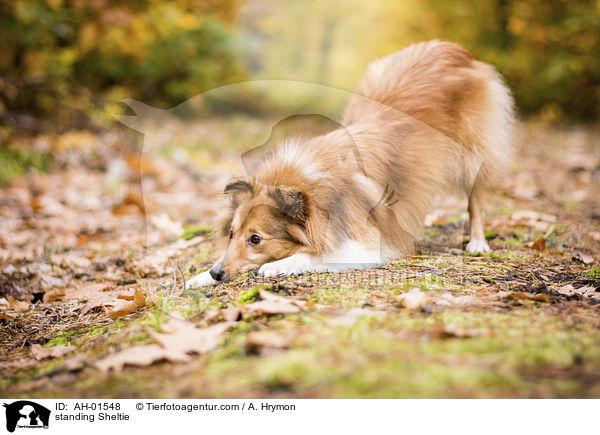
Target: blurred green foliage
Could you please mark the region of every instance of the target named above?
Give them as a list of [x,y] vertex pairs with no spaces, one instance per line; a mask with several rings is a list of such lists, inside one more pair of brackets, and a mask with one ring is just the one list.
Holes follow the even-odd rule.
[[0,52],[0,114],[27,113],[39,118],[49,118],[60,125],[71,126],[79,120],[97,117],[95,121],[102,121],[102,112],[98,113],[97,108],[104,107],[106,112],[115,112],[114,102],[124,98],[140,99],[154,104],[171,106],[207,89],[243,78],[242,70],[234,52],[234,32],[231,24],[240,2],[233,0],[213,1],[203,0],[0,0],[0,38],[3,46]]
[[5,186],[13,176],[19,176],[25,174],[28,170],[33,169],[39,172],[46,172],[51,166],[53,159],[49,153],[42,152],[29,147],[13,148],[8,148],[0,147],[0,186]]
[[587,0],[406,0],[399,1],[379,0],[345,0],[341,3],[310,0],[282,5],[276,0],[249,0],[242,16],[245,50],[253,74],[263,78],[282,78],[312,81],[353,90],[367,64],[376,58],[388,55],[416,42],[437,38],[457,42],[473,53],[476,58],[493,64],[502,74],[513,91],[520,112],[524,114],[541,114],[548,120],[567,118],[595,122],[600,114],[600,2]]
[[427,26],[423,26],[418,34],[428,37],[440,37],[458,42],[471,50],[475,57],[494,64],[505,77],[513,90],[520,110],[525,113],[541,111],[551,119],[563,116],[590,121],[596,121],[600,112],[600,2],[587,0],[487,0],[483,1],[455,0],[425,0],[425,10],[429,10]]
[[[14,114],[28,114],[32,123],[46,119],[52,122],[41,126],[77,127],[91,119],[102,126],[113,120],[109,115],[125,110],[115,102],[125,98],[138,99],[150,104],[169,108],[211,88],[248,79],[280,79],[313,82],[351,90],[360,78],[368,62],[396,51],[414,42],[436,38],[458,42],[480,59],[494,64],[506,79],[514,94],[521,114],[542,113],[548,120],[567,118],[589,121],[596,121],[600,112],[600,2],[588,0],[406,0],[395,2],[387,0],[328,2],[309,0],[301,2],[282,2],[278,0],[0,0],[0,121]],[[247,101],[236,95],[239,107],[226,105],[227,111],[272,105],[268,99]],[[279,105],[297,103],[304,95],[286,94],[284,98],[276,92]]]

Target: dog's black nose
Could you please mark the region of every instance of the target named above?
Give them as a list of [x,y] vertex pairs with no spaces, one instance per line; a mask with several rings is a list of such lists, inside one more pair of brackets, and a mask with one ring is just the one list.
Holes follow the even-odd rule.
[[224,269],[220,266],[215,265],[211,268],[209,272],[212,278],[217,281],[221,281],[223,278],[225,273]]

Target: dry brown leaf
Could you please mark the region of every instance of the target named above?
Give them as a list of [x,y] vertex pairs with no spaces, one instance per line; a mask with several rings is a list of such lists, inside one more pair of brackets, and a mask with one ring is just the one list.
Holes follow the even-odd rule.
[[218,320],[221,314],[220,310],[214,309],[208,309],[203,312],[203,317],[206,322],[213,322]]
[[246,307],[253,310],[263,314],[292,314],[300,312],[300,308],[297,306],[290,303],[285,303],[268,300],[262,300],[255,302],[251,303],[245,306]]
[[33,358],[39,361],[45,359],[53,358],[57,358],[75,350],[75,346],[59,345],[52,347],[44,347],[38,344],[31,344],[31,354]]
[[553,298],[549,295],[544,293],[540,293],[536,294],[525,292],[510,292],[506,297],[511,299],[532,300],[532,301],[547,302]]
[[111,302],[104,304],[104,306],[109,306],[111,307],[106,311],[110,318],[115,319],[126,315],[131,313],[135,311],[139,308],[145,306],[145,297],[144,293],[141,289],[137,288],[134,295],[133,300],[129,300],[121,298],[119,296]]
[[489,335],[489,330],[485,329],[477,328],[469,328],[456,324],[448,324],[443,326],[442,332],[444,336],[450,337],[465,338],[486,336]]
[[231,322],[236,321],[240,319],[241,311],[242,310],[238,307],[227,307],[229,308],[222,309],[221,312],[225,321]]
[[171,319],[162,327],[169,333],[163,333],[151,332],[151,336],[162,346],[169,351],[202,354],[213,350],[220,344],[225,332],[233,326],[236,322],[225,322],[216,324],[206,328],[197,328],[191,323],[176,319]]
[[53,301],[62,300],[66,295],[66,290],[64,289],[55,289],[44,292],[44,295],[43,300],[45,303]]
[[260,290],[259,293],[260,298],[267,301],[271,301],[281,303],[285,303],[292,304],[297,306],[302,307],[306,304],[306,301],[299,300],[291,298],[284,297],[270,292],[265,290]]
[[475,298],[473,296],[465,295],[460,295],[456,296],[449,293],[445,293],[440,296],[434,298],[432,302],[437,305],[445,307],[456,306],[462,306],[472,304],[476,302]]
[[72,267],[84,269],[88,268],[93,264],[90,260],[84,256],[78,255],[72,252],[68,252],[70,253],[60,255],[53,258],[54,262],[60,265],[65,268]]
[[556,291],[561,294],[567,296],[580,296],[590,298],[600,298],[600,292],[595,287],[589,286],[583,286],[579,288],[575,288],[570,284],[557,289]]
[[153,343],[152,345],[138,346],[125,349],[101,359],[94,364],[96,368],[104,372],[112,370],[118,372],[122,370],[125,365],[140,366],[146,366],[161,360],[168,360],[174,362],[183,362],[189,360],[188,354],[182,354],[175,352],[169,352],[168,354],[164,348]]
[[18,313],[22,313],[30,310],[30,303],[26,301],[21,301],[16,299],[9,295],[6,295],[5,297],[7,301],[8,300],[10,308]]
[[143,290],[135,288],[115,290],[111,290],[112,285],[105,283],[88,283],[74,290],[66,292],[64,299],[76,299],[85,302],[80,311],[83,315],[84,314],[95,308],[101,308],[106,311],[109,316],[114,319],[131,313],[135,311],[140,307],[145,306],[145,296]]
[[273,331],[252,331],[247,335],[246,340],[247,344],[252,348],[261,348],[265,347],[279,349],[286,348],[289,344],[289,339]]
[[417,310],[424,306],[428,304],[430,299],[428,295],[417,288],[412,288],[406,293],[396,296],[395,299],[399,300],[404,308],[411,310]]
[[142,346],[137,346],[125,349],[108,356],[96,362],[95,366],[102,371],[106,372],[112,370],[119,371],[126,365],[145,366],[157,361],[164,360],[175,362],[189,361],[191,353],[200,354],[210,352],[216,348],[222,340],[225,332],[235,324],[235,322],[225,322],[201,329],[186,321],[170,318],[169,322],[163,325],[163,329],[168,332],[163,333],[151,332],[150,335],[159,343]]
[[573,256],[573,260],[575,260],[584,264],[591,264],[594,262],[594,258],[590,255],[580,252],[576,254],[578,255]]
[[553,224],[554,225],[557,221],[557,217],[549,214],[528,210],[523,210],[512,213],[510,216],[498,219],[494,222],[494,226],[501,224],[506,224],[512,226],[524,226],[529,227],[541,232],[547,232]]
[[546,240],[544,237],[538,237],[537,239],[531,242],[525,244],[525,248],[526,247],[536,250],[541,251],[545,250],[547,245]]
[[292,314],[300,312],[300,307],[305,305],[305,301],[301,301],[277,295],[273,293],[264,290],[260,290],[259,295],[262,300],[248,304],[245,307],[263,314]]
[[63,365],[66,370],[73,371],[81,370],[86,364],[87,363],[87,359],[86,355],[82,354],[78,354],[66,360]]
[[333,326],[341,326],[350,327],[354,325],[361,317],[368,316],[382,316],[387,313],[384,311],[377,311],[364,308],[354,307],[338,315],[331,320],[329,324]]

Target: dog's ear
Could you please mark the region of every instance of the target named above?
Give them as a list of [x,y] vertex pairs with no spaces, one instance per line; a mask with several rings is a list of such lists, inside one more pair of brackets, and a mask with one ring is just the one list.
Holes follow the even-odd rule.
[[306,197],[304,193],[294,188],[284,187],[277,187],[271,195],[277,206],[284,214],[300,221],[304,222],[306,219],[306,209],[307,211]]
[[254,191],[253,187],[250,183],[245,180],[236,180],[229,183],[224,189],[223,193],[228,194],[230,197],[233,207],[237,207],[242,201],[251,197]]

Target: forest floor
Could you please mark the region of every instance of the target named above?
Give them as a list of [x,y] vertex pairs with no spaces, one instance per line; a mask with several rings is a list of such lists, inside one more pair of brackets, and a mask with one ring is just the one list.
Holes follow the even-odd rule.
[[226,130],[215,119],[209,125],[221,131],[220,148],[203,136],[209,127],[202,124],[182,138],[171,135],[146,141],[141,154],[141,136],[115,131],[95,134],[85,131],[23,139],[22,147],[53,159],[48,173],[32,172],[13,177],[0,192],[0,397],[47,398],[71,397],[222,398],[269,397],[321,398],[600,397],[600,137],[594,128],[578,126],[553,127],[533,121],[520,126],[518,150],[510,174],[491,192],[486,209],[486,234],[493,252],[466,256],[465,199],[447,200],[429,216],[420,255],[392,261],[377,269],[261,280],[248,275],[212,288],[184,290],[184,280],[207,268],[216,255],[214,225],[220,202],[214,200],[231,174],[241,169],[235,137],[255,138],[262,126],[243,120]]

